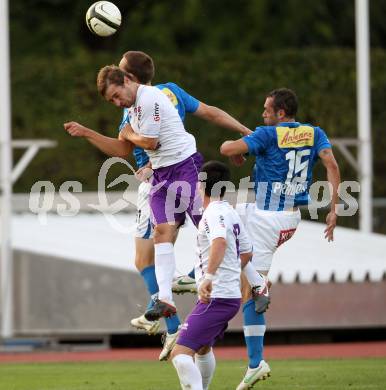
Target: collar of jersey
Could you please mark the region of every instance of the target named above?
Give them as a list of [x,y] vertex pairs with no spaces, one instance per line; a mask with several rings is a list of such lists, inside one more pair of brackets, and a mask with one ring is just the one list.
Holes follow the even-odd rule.
[[210,205],[215,204],[224,203],[228,203],[227,200],[216,200],[218,201],[214,201],[210,202],[208,206],[207,205],[207,209]]
[[276,127],[297,127],[301,124],[298,122],[283,122],[279,123]]
[[137,107],[137,103],[141,93],[142,93],[143,89],[144,88],[141,88],[146,86],[142,84],[138,87],[136,95],[135,102],[133,105],[133,107]]

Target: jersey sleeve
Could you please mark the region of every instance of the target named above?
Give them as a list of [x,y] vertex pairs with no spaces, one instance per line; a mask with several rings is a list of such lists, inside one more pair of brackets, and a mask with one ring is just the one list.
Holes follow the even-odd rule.
[[253,133],[242,138],[245,143],[247,144],[248,148],[248,153],[256,156],[263,152],[267,147],[269,143],[270,138],[269,134],[266,129],[267,128],[261,127],[257,127]]
[[153,93],[152,89],[148,89],[143,92],[142,98],[137,106],[137,110],[141,110],[138,114],[138,126],[140,131],[140,135],[151,138],[158,138],[159,136],[162,118],[161,111],[161,100],[157,93]]
[[246,231],[246,229],[241,220],[239,225],[240,227],[240,232],[238,237],[239,243],[239,250],[241,254],[245,253],[249,253],[252,252],[252,244],[248,235]]
[[317,127],[315,130],[317,134],[317,138],[316,136],[317,141],[315,147],[316,145],[316,149],[318,155],[319,154],[321,150],[329,148],[331,149],[331,144],[326,134],[321,128]]
[[226,239],[227,235],[227,231],[224,217],[222,214],[214,213],[207,213],[206,217],[205,218],[206,229],[208,233],[208,237],[211,244],[216,238],[222,238]]
[[130,123],[129,118],[129,113],[127,108],[124,108],[123,111],[122,119],[118,128],[118,132],[120,132],[125,125],[129,123]]
[[182,103],[185,107],[185,111],[189,113],[193,113],[197,111],[198,107],[199,107],[200,101],[186,92],[186,91],[176,84],[174,83],[167,83],[174,89],[178,90],[178,94],[180,99]]

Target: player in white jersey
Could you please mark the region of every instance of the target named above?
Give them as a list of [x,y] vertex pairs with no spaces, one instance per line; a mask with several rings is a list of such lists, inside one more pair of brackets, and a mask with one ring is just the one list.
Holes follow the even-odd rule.
[[175,269],[175,263],[173,242],[178,228],[185,220],[187,213],[196,225],[200,218],[200,204],[197,193],[198,174],[203,161],[202,157],[196,150],[195,139],[185,129],[180,117],[167,97],[154,87],[140,85],[132,81],[125,72],[115,66],[106,66],[100,70],[97,80],[98,91],[111,103],[122,108],[127,106],[131,111],[130,124],[126,125],[120,132],[120,137],[148,151],[153,172],[150,202],[155,228],[154,232],[155,252],[155,268],[159,290],[158,298],[153,306],[146,311],[145,318],[150,321],[163,317],[168,317],[176,313],[176,309],[172,295],[172,285]]
[[[157,88],[152,86],[142,85],[138,85],[134,102],[129,109],[130,123],[133,133],[128,125],[122,130],[121,135],[138,145],[142,143],[150,159],[153,170],[170,166],[182,161],[193,155],[197,152],[195,138],[185,130],[182,120],[166,95]],[[111,98],[114,99],[114,93],[111,93]]]
[[[151,185],[147,180],[142,182],[138,190],[135,241],[135,264],[143,279],[149,293],[153,297],[157,297],[158,289],[154,267],[154,257],[153,228],[150,220],[151,216],[149,201],[149,194]],[[156,85],[170,100],[183,121],[186,113],[191,113],[195,116],[210,122],[218,126],[246,135],[251,131],[218,107],[208,105],[190,95],[176,84],[168,82],[163,84]],[[134,148],[130,142],[120,139],[105,136],[76,122],[65,123],[65,128],[72,136],[83,137],[103,152],[111,156],[126,158],[133,152],[138,169],[136,176],[141,180],[147,170],[148,155],[140,148]],[[119,67],[123,70],[137,83],[150,85],[154,74],[154,63],[151,57],[144,52],[136,51],[129,51],[123,54]],[[176,339],[176,332],[180,324],[177,316],[166,318],[167,331],[164,346],[159,358],[163,361],[167,358]],[[173,292],[181,293],[196,290],[194,271],[187,275],[182,275],[175,280],[173,286]],[[149,321],[142,315],[131,320],[132,325],[151,334],[157,333],[160,326],[159,321]],[[129,121],[127,109],[125,109],[120,129]],[[153,303],[153,298],[150,299],[148,309]]]
[[203,199],[204,212],[198,228],[197,245],[197,259],[195,267],[196,280],[198,287],[199,301],[187,318],[180,331],[176,345],[172,351],[171,358],[179,377],[182,389],[199,390],[208,390],[215,368],[215,359],[212,348],[216,340],[222,337],[230,321],[238,312],[241,300],[240,283],[241,268],[252,258],[252,247],[244,227],[238,214],[228,202],[223,200],[225,189],[224,183],[230,180],[229,168],[221,162],[211,161],[203,165],[201,173],[206,174],[206,182],[201,184],[200,189]]
[[292,237],[301,219],[299,206],[309,203],[309,189],[312,182],[312,170],[319,157],[327,171],[327,177],[332,189],[331,209],[326,220],[325,239],[332,240],[337,218],[335,208],[338,198],[338,188],[340,181],[339,168],[332,152],[331,145],[324,131],[316,126],[298,123],[295,119],[298,104],[296,94],[288,89],[282,88],[270,92],[266,98],[263,115],[265,126],[257,126],[254,133],[236,141],[226,141],[221,147],[221,153],[227,156],[240,155],[248,152],[256,157],[255,182],[256,204],[247,204],[239,208],[246,224],[254,249],[252,264],[246,274],[250,285],[256,287],[252,292],[255,303],[251,298],[251,290],[249,286],[243,290],[243,301],[244,333],[248,351],[249,365],[245,376],[236,390],[244,390],[252,388],[254,384],[270,372],[269,366],[263,359],[263,345],[265,326],[264,312],[268,303],[268,291],[265,281],[256,271],[267,274],[271,266],[273,256],[277,248]]

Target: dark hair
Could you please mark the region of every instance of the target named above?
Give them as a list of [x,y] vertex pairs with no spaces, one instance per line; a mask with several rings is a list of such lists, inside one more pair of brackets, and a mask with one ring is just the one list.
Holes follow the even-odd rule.
[[105,96],[106,91],[111,84],[120,85],[124,85],[124,77],[126,76],[125,72],[118,67],[114,65],[104,66],[98,73],[97,80],[97,86],[99,93],[103,96]]
[[204,176],[202,182],[204,179],[206,183],[205,190],[205,195],[212,197],[223,197],[226,191],[226,182],[230,181],[230,171],[228,167],[224,163],[217,161],[212,160],[204,164],[201,169],[201,173],[206,173],[206,181]]
[[295,92],[290,89],[284,88],[279,88],[281,89],[276,89],[270,92],[266,97],[273,97],[273,106],[275,113],[281,109],[285,111],[287,117],[294,118],[296,115],[298,107],[298,101]]
[[142,84],[146,84],[152,81],[155,73],[155,68],[153,60],[150,56],[143,52],[139,51],[128,51],[122,55],[124,59],[125,57],[126,63],[124,69],[125,73],[132,73],[138,80]]

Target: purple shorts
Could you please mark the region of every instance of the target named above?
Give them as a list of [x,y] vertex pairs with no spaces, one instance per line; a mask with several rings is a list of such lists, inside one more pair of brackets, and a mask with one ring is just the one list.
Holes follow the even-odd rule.
[[150,205],[154,224],[171,223],[184,224],[187,212],[197,227],[201,218],[202,210],[201,212],[202,203],[200,195],[198,191],[198,176],[203,162],[203,158],[201,154],[197,152],[191,156],[184,160],[176,164],[166,167],[155,169],[153,173],[152,186],[150,193]]
[[185,346],[197,352],[202,346],[213,346],[216,340],[222,338],[230,320],[236,315],[240,307],[241,299],[237,298],[212,298],[209,304],[205,304],[199,301],[186,319],[182,326],[177,340],[177,344]]

